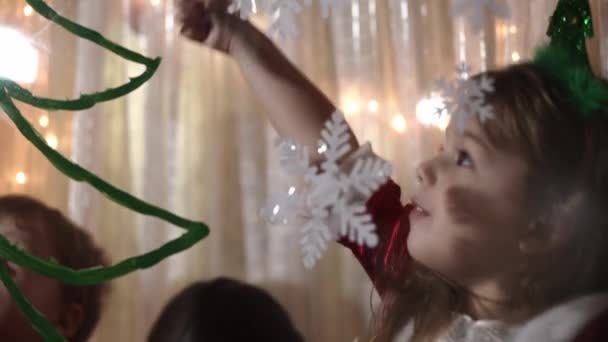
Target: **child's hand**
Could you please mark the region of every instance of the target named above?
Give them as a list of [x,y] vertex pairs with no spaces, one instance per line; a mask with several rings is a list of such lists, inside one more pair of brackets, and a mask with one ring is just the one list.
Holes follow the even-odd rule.
[[228,14],[228,8],[231,2],[230,0],[180,0],[178,6],[181,14],[182,26],[181,33],[185,36],[193,40],[204,44],[214,49],[230,54],[231,41],[235,25],[240,19],[238,15]]
[[[250,85],[254,94],[277,131],[280,135],[309,146],[311,151],[316,151],[319,134],[327,121],[335,110],[335,106],[331,102],[312,82],[289,61],[267,36],[250,23],[241,19],[239,13],[229,14],[228,10],[231,0],[178,0],[178,8],[181,15],[182,33],[189,38],[219,51],[229,54],[237,64],[245,81]],[[354,137],[350,143],[356,151],[358,144]],[[319,158],[315,152],[312,158]]]

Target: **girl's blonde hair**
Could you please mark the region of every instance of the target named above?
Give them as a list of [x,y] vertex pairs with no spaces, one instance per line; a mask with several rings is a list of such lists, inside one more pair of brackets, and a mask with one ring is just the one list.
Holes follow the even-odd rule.
[[[507,309],[525,309],[530,316],[560,302],[585,293],[608,290],[608,270],[605,265],[608,255],[608,210],[602,208],[602,203],[608,203],[608,111],[602,109],[587,118],[583,117],[569,98],[563,86],[539,65],[525,63],[485,73],[495,81],[495,91],[485,99],[495,108],[496,118],[485,123],[484,128],[491,142],[497,149],[520,154],[528,164],[530,170],[527,181],[528,200],[521,211],[531,213],[530,229],[548,239],[555,239],[552,249],[540,257],[531,257],[518,287],[512,290],[512,301]],[[407,322],[414,322],[414,341],[428,341],[446,329],[451,322],[452,314],[465,311],[471,294],[458,285],[415,262],[406,274],[383,273],[381,281],[388,285],[382,308],[375,318],[377,328],[375,342],[392,340]],[[405,262],[393,257],[393,262]],[[387,270],[400,268],[388,266]]]

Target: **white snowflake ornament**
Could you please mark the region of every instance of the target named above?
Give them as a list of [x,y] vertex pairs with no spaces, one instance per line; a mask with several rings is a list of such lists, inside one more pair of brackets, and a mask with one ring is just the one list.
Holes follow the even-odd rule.
[[[391,164],[379,158],[366,156],[356,159],[351,169],[346,172],[341,166],[342,159],[351,152],[349,128],[341,112],[335,112],[322,131],[318,150],[323,160],[319,166],[312,165],[307,147],[285,140],[278,144],[281,166],[289,175],[302,177],[302,186],[293,185],[283,192],[261,211],[262,216],[273,224],[303,221],[301,244],[304,264],[310,269],[319,260],[330,241],[343,237],[357,244],[373,247],[379,243],[375,225],[365,206],[367,200],[391,175]],[[338,223],[333,226],[330,221]]]
[[229,13],[239,13],[241,20],[248,20],[256,11],[256,5],[255,0],[233,0],[232,4],[228,9]]
[[336,13],[346,4],[344,0],[320,0],[321,10],[321,11],[323,18],[328,18],[331,12],[332,13]]
[[481,32],[486,23],[487,17],[487,13],[495,17],[507,20],[511,18],[511,11],[509,6],[500,0],[453,0],[449,10],[450,17],[459,17],[463,16],[468,19],[471,27],[474,32]]
[[473,79],[469,79],[468,74],[470,69],[466,64],[462,63],[457,67],[457,72],[458,76],[456,80],[450,81],[442,78],[435,82],[435,90],[441,97],[443,101],[441,112],[447,111],[452,118],[456,120],[457,128],[462,132],[465,126],[467,118],[471,115],[476,115],[482,124],[488,120],[494,118],[494,110],[492,106],[485,101],[486,94],[494,92],[494,80],[483,75],[477,80]]
[[272,0],[269,6],[269,12],[272,17],[272,22],[269,28],[269,33],[274,36],[276,36],[280,39],[285,39],[297,36],[299,32],[296,21],[297,19],[297,15],[302,11],[302,7],[298,0]]

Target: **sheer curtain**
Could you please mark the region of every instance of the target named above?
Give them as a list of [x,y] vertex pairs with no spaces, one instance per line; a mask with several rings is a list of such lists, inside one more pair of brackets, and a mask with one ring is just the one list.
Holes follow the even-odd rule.
[[[173,0],[146,0],[82,1],[55,0],[50,3],[66,16],[99,31],[111,39],[149,56],[161,56],[164,60],[157,76],[131,96],[78,113],[44,113],[24,106],[24,111],[48,139],[56,138],[58,150],[117,185],[149,201],[210,225],[212,234],[189,251],[173,257],[154,267],[113,282],[105,313],[96,334],[96,341],[142,341],[167,299],[192,281],[228,275],[269,289],[290,312],[296,324],[309,341],[350,341],[366,332],[373,292],[369,281],[349,252],[334,245],[313,271],[304,270],[299,256],[297,227],[269,227],[257,217],[268,193],[290,181],[281,174],[272,148],[275,132],[265,123],[263,110],[257,106],[232,61],[179,37]],[[403,186],[404,200],[411,193],[414,165],[434,151],[442,136],[441,125],[425,125],[424,101],[435,77],[454,75],[455,65],[464,60],[477,72],[529,58],[538,44],[543,41],[548,18],[557,0],[507,1],[513,11],[510,21],[488,20],[481,36],[472,32],[465,19],[449,17],[449,0],[350,0],[324,20],[316,3],[298,16],[300,36],[280,44],[289,57],[342,108],[360,139],[371,141],[376,151],[394,164],[394,178]],[[93,233],[97,241],[106,248],[113,261],[146,251],[180,234],[178,228],[135,215],[115,205],[86,186],[69,182],[58,173],[20,136],[8,120],[0,119],[1,193],[21,192],[32,194],[61,209]],[[38,79],[29,86],[34,92],[62,98],[118,85],[142,70],[88,43],[80,41],[35,15],[25,16],[23,0],[0,0],[0,25],[14,26],[32,40],[40,55]],[[608,11],[608,2],[602,1],[603,12]],[[607,37],[600,32],[603,46]],[[608,21],[600,20],[602,29]],[[21,171],[26,179],[16,177]]]

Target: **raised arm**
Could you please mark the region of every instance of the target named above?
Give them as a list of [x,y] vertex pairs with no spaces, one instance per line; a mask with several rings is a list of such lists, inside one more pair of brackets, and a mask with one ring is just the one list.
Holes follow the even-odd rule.
[[[300,143],[306,144],[315,152],[321,129],[325,122],[336,109],[329,99],[281,53],[271,40],[247,21],[241,20],[238,16],[227,14],[228,0],[210,0],[203,2],[192,0],[183,0],[181,6],[184,16],[182,33],[192,39],[231,56],[238,64],[243,75],[272,124],[281,136],[293,139]],[[351,142],[354,150],[359,146],[354,136]]]
[[[257,99],[263,107],[270,121],[281,136],[293,139],[310,147],[314,152],[324,124],[336,109],[329,99],[288,60],[272,42],[272,41],[248,22],[227,13],[228,0],[182,0],[180,5],[184,15],[182,33],[191,39],[226,54],[235,60]],[[385,275],[409,265],[406,241],[409,227],[405,208],[400,204],[400,188],[391,180],[368,201],[368,209],[377,225],[380,241],[378,247],[370,249],[343,240],[339,242],[351,249],[366,271],[381,294],[384,288],[382,280]],[[356,151],[359,146],[352,133],[352,151]],[[366,153],[363,148],[357,153]],[[345,156],[345,161],[349,160],[351,156]]]

